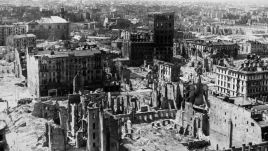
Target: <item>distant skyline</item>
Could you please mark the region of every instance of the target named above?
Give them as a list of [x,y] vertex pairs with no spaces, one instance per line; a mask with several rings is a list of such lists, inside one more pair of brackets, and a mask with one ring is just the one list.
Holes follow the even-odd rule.
[[[172,3],[189,2],[204,2],[227,3],[231,4],[244,6],[247,5],[267,6],[268,8],[268,0],[83,0],[81,1],[87,2],[89,1],[94,2],[101,2],[105,1],[114,2],[136,2],[134,1],[141,2],[149,2],[158,3],[159,1],[159,5],[163,5]],[[14,4],[19,2],[19,3],[23,4],[24,2],[27,3],[30,1],[35,2],[43,2],[41,3],[48,2],[56,1],[60,2],[64,2],[67,0],[0,0],[0,3],[14,3]],[[73,0],[75,3],[75,1],[79,1],[81,0]]]

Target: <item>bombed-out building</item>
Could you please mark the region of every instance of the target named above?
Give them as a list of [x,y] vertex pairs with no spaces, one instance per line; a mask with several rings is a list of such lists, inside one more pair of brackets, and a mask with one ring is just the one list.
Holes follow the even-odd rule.
[[116,95],[109,92],[107,93],[103,92],[97,93],[90,92],[92,93],[85,93],[81,95],[77,94],[69,95],[68,108],[68,119],[67,123],[68,125],[67,136],[69,141],[75,144],[76,148],[85,148],[89,151],[93,150],[110,151],[117,151],[122,149],[121,142],[123,138],[127,137],[131,137],[132,133],[129,123],[143,123],[152,122],[159,119],[175,119],[176,113],[176,109],[172,109],[168,110],[164,109],[156,110],[152,108],[154,106],[147,105],[143,103],[143,101],[131,95]]
[[130,61],[131,65],[136,66],[138,66],[144,63],[144,59],[148,62],[153,62],[154,58],[165,61],[171,61],[173,54],[173,48],[174,26],[174,13],[170,12],[155,12],[153,13],[149,13],[148,16],[149,20],[148,18],[149,31],[142,31],[135,33],[130,33],[129,38],[129,39],[123,41],[123,54],[128,54],[129,56]]
[[6,44],[10,49],[15,51],[15,73],[16,77],[23,77],[21,76],[27,77],[26,62],[26,51],[28,48],[31,49],[36,47],[36,36],[32,34],[23,34],[19,35],[11,35],[6,38]]
[[214,150],[222,150],[232,148],[234,147],[242,149],[242,147],[245,147],[245,144],[251,144],[252,148],[255,150],[259,149],[258,145],[260,145],[267,142],[267,127],[268,129],[267,120],[267,113],[268,109],[266,105],[256,103],[256,100],[246,99],[243,97],[223,97],[214,95],[210,95],[209,98],[211,107],[209,115],[210,131],[209,129],[210,136],[211,148]]
[[12,35],[7,37],[6,40],[6,46],[12,47],[12,48],[20,50],[24,50],[25,51],[27,47],[35,47],[36,45],[36,36],[32,34],[22,34],[20,35]]
[[96,49],[87,49],[71,51],[71,50],[50,51],[48,50],[43,51],[39,51],[35,49],[28,49],[27,56],[27,81],[29,89],[32,94],[36,96],[57,96],[66,95],[74,92],[72,91],[78,92],[79,90],[94,89],[98,88],[102,86],[103,65],[102,61],[101,52]]
[[13,24],[11,25],[0,25],[0,45],[3,46],[6,44],[6,40],[8,36],[13,35],[17,35],[26,34],[27,32],[27,26],[23,24]]
[[183,101],[182,101],[180,110],[179,110],[176,118],[180,125],[183,129],[183,134],[193,136],[200,139],[208,140],[207,138],[209,135],[209,127],[210,129],[209,122],[209,117],[210,103],[208,97],[208,87],[206,84],[202,84],[199,76],[199,81],[196,83],[181,83],[180,86],[182,90],[183,94]]

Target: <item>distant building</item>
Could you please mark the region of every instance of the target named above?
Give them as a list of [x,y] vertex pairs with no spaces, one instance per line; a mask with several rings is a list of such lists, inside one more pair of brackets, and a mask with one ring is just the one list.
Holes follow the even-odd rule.
[[27,26],[22,24],[13,24],[11,25],[0,25],[0,46],[4,46],[6,43],[6,38],[11,35],[15,35],[26,34],[27,30],[26,32],[27,27],[26,29]]
[[122,53],[125,58],[128,54],[128,57],[131,65],[136,66],[143,64],[145,60],[152,63],[154,58],[157,59],[170,62],[173,56],[173,48],[174,26],[174,13],[166,13],[154,12],[156,13],[151,13],[148,15],[149,17],[148,23],[149,27],[149,31],[140,31],[136,33],[132,33],[128,34],[127,32],[123,32],[123,37],[128,38],[123,41],[123,53]]
[[155,44],[154,51],[154,58],[155,56],[157,60],[158,59],[165,61],[169,61],[170,62],[173,56],[173,48],[174,28],[174,12],[168,12],[164,13],[150,13],[149,16],[149,28],[151,28],[151,23],[155,23],[153,25],[153,39]]
[[60,96],[86,89],[95,89],[101,87],[102,83],[103,65],[100,51],[96,49],[85,50],[81,50],[69,51],[71,50],[63,51],[37,51],[34,49],[32,50],[28,50],[27,57],[27,66],[28,86],[31,94],[38,96]]
[[250,54],[263,55],[267,55],[268,53],[268,44],[266,43],[261,42],[257,41],[248,41],[240,46],[242,46],[241,50],[242,48],[241,52],[243,52],[244,54],[248,54],[252,53]]
[[39,20],[30,22],[26,25],[28,25],[28,33],[31,33],[36,35],[37,37],[37,39],[43,39],[48,40],[46,39],[53,40],[63,40],[68,39],[69,29],[69,22],[62,18],[58,16],[52,16],[48,18],[42,18]]
[[235,67],[226,65],[223,62],[216,66],[216,72],[217,76],[216,81],[217,91],[222,94],[232,96],[245,96],[255,98],[259,98],[263,99],[265,98],[262,98],[266,96],[265,100],[267,99],[268,85],[268,71],[267,64],[260,60],[254,59],[256,58],[251,58],[246,61],[239,66]]
[[180,70],[180,66],[177,65],[179,64],[174,64],[169,62],[159,61],[161,60],[154,59],[154,65],[157,69],[158,73],[157,72],[158,76],[158,80],[160,81],[171,82],[178,82],[179,80]]
[[177,39],[181,40],[184,39],[194,39],[197,37],[191,32],[177,31],[175,34],[174,38]]
[[231,57],[235,58],[238,54],[239,47],[238,44],[231,42],[227,41],[223,41],[219,40],[216,42],[208,41],[208,42],[200,40],[197,40],[190,42],[190,47],[191,47],[193,51],[193,55],[198,55],[201,57],[203,57],[210,54],[218,55],[222,55],[222,57]]
[[7,37],[6,40],[6,46],[9,46],[15,49],[21,50],[24,49],[24,50],[28,47],[35,47],[36,45],[36,36],[32,34],[22,34],[20,35],[12,35]]

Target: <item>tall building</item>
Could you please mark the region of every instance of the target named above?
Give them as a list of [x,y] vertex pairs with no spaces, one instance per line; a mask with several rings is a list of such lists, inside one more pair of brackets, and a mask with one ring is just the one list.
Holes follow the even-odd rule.
[[101,113],[100,108],[88,108],[87,122],[88,126],[87,129],[88,127],[87,133],[88,131],[87,146],[87,151],[99,151],[99,150],[103,151],[104,150],[104,146],[103,128],[104,127],[103,124],[104,121],[103,116],[104,116],[102,112]]
[[149,31],[140,31],[137,33],[131,33],[129,37],[131,38],[128,40],[123,41],[123,52],[129,51],[128,52],[123,54],[128,54],[128,56],[130,60],[131,65],[138,66],[144,63],[144,59],[145,60],[152,63],[154,58],[157,59],[170,62],[172,60],[173,54],[173,48],[174,26],[174,12],[169,12],[165,13],[159,12],[153,12],[155,13],[150,13],[148,19]]
[[29,49],[26,56],[27,60],[27,83],[31,94],[37,96],[60,96],[79,91],[83,89],[89,89],[89,90],[98,88],[102,86],[103,67],[102,59],[100,50],[95,49],[85,50],[81,50],[69,51],[71,50],[63,51],[37,51],[34,49]]
[[268,86],[268,71],[267,64],[262,61],[254,56],[251,57],[253,58],[250,58],[238,66],[229,66],[222,62],[218,65],[216,67],[216,72],[217,76],[216,81],[217,91],[222,94],[232,96],[246,96],[254,98],[261,98],[266,100],[267,98]]

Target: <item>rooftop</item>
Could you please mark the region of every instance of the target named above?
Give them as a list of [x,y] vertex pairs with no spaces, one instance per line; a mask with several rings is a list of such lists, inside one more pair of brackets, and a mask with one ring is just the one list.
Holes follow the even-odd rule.
[[175,12],[150,12],[147,14],[152,15],[157,15],[164,14],[162,15],[167,14],[173,14]]
[[50,17],[42,18],[36,22],[41,23],[46,23],[44,24],[48,23],[46,24],[51,23],[67,23],[69,22],[64,19],[58,16],[52,16]]
[[18,38],[31,37],[37,37],[33,34],[24,34],[22,35],[14,35],[13,38],[17,38],[20,39]]
[[38,51],[36,55],[35,53],[35,56],[46,56],[50,58],[66,57],[71,56],[78,56],[76,57],[83,56],[89,56],[99,53],[101,53],[101,51],[97,49],[89,49],[87,50],[75,50],[71,51],[71,50],[53,51],[48,50],[42,51]]
[[229,41],[221,40],[220,40],[216,42],[214,41],[203,41],[197,40],[192,42],[195,44],[206,45],[212,46],[216,46],[229,45],[234,45],[237,44]]

